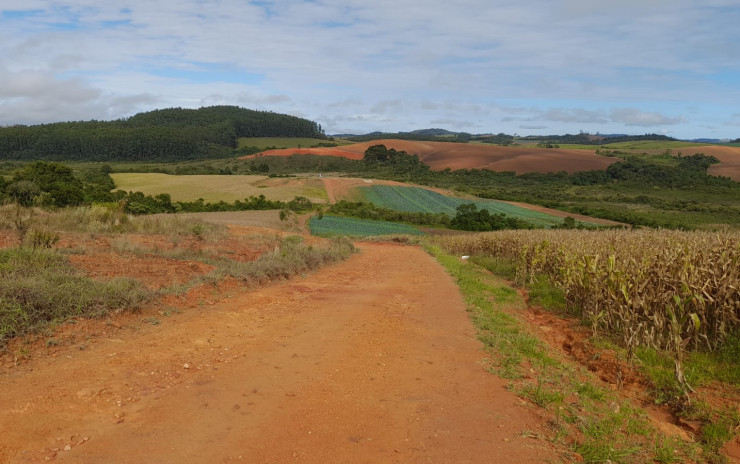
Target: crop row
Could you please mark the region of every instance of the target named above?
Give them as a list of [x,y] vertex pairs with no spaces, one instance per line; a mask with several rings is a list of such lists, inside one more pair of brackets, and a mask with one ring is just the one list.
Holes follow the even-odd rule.
[[324,216],[321,218],[313,217],[308,224],[313,235],[344,235],[367,236],[402,234],[411,235],[424,235],[419,230],[409,225],[380,221],[368,220],[334,216]]
[[436,238],[448,252],[459,254],[481,254],[511,258],[517,261],[517,278],[520,282],[531,281],[544,274],[563,290],[568,307],[597,330],[602,330],[619,335],[630,353],[639,345],[671,350],[676,355],[678,381],[684,381],[680,366],[685,348],[715,350],[730,335],[740,329],[740,234],[732,232],[627,231],[623,230],[597,231],[532,230],[528,231],[510,231]]
[[376,205],[396,210],[411,212],[444,213],[450,216],[455,216],[457,206],[468,203],[473,203],[480,209],[487,209],[491,214],[502,213],[515,218],[524,220],[538,227],[549,227],[555,225],[562,224],[562,218],[557,217],[540,212],[530,210],[506,203],[493,200],[481,200],[471,201],[448,196],[424,188],[397,186],[378,185],[359,188],[366,200]]

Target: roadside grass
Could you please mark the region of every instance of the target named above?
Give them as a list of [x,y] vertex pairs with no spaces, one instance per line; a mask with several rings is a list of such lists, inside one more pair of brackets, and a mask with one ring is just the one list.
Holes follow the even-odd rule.
[[[38,234],[29,233],[18,247],[0,249],[0,350],[12,338],[32,333],[49,332],[49,347],[59,342],[51,337],[53,327],[73,317],[95,318],[135,309],[166,294],[182,294],[197,284],[216,283],[226,277],[233,277],[253,287],[317,269],[322,266],[348,258],[356,250],[348,238],[337,238],[321,245],[305,244],[301,236],[275,237],[257,236],[260,249],[273,248],[252,261],[241,262],[213,252],[206,246],[204,251],[185,249],[170,251],[142,247],[131,243],[127,238],[127,233],[166,235],[175,243],[183,236],[195,237],[199,241],[216,243],[226,236],[226,227],[172,215],[152,217],[128,217],[104,207],[81,207],[61,210],[53,213],[27,209],[30,231],[46,231]],[[215,270],[184,284],[156,291],[148,289],[136,278],[118,278],[103,282],[92,279],[71,264],[67,253],[83,254],[87,252],[84,244],[73,250],[59,250],[52,247],[58,238],[57,231],[113,235],[113,249],[120,252],[135,253],[198,261],[213,265]],[[2,207],[0,211],[0,228],[12,228],[13,224],[6,214],[15,214],[12,208]]]
[[26,247],[0,250],[0,346],[4,345],[10,338],[36,330],[44,326],[60,322],[71,317],[98,317],[114,312],[134,309],[152,298],[154,294],[134,279],[126,278],[113,279],[107,282],[98,282],[84,276],[82,272],[74,268],[65,257],[53,250],[38,249],[34,250]]
[[182,236],[192,236],[207,241],[216,241],[226,236],[227,232],[226,226],[219,224],[215,224],[184,215],[174,214],[167,215],[137,216],[128,215],[122,212],[117,203],[67,208],[51,213],[38,212],[34,221],[41,227],[53,230],[69,232],[88,233],[136,234]]
[[[720,452],[721,447],[740,430],[740,411],[731,406],[718,407],[710,405],[717,402],[717,398],[710,399],[700,392],[695,394],[689,403],[675,380],[673,355],[651,348],[641,347],[635,350],[634,366],[650,381],[650,394],[656,404],[665,404],[671,407],[680,418],[701,423],[701,429],[696,439],[702,449],[701,453],[705,462],[716,463],[727,462]],[[709,386],[716,381],[727,385],[734,399],[740,394],[740,334],[734,334],[717,352],[696,351],[688,352],[684,360],[684,371],[689,384],[695,388]],[[545,276],[539,276],[527,288],[531,304],[536,305],[556,314],[566,314],[566,307],[563,292],[549,281]],[[659,462],[681,462],[682,458],[674,452],[679,443],[688,456],[697,452],[689,446],[669,437],[664,437],[653,443],[654,461]],[[486,256],[471,256],[469,261],[511,281],[516,271],[516,263],[507,258]],[[591,339],[594,346],[612,350],[622,359],[628,359],[627,350],[602,335]],[[524,394],[537,404],[547,404],[551,402],[538,383],[537,389],[530,386],[524,389]],[[603,392],[586,383],[576,389],[580,395],[595,399],[603,399]],[[606,449],[597,449],[591,443],[581,450],[583,455],[604,456],[613,461],[615,456],[608,453]],[[737,401],[730,398],[722,402],[732,405]],[[713,395],[716,389],[710,389]]]
[[[601,387],[598,380],[584,367],[563,361],[552,355],[552,350],[535,336],[529,333],[523,320],[522,310],[527,306],[516,291],[503,280],[512,278],[512,263],[500,259],[475,257],[465,260],[446,254],[436,246],[425,243],[426,250],[439,261],[456,281],[467,304],[471,319],[478,330],[478,336],[491,355],[489,371],[511,381],[510,390],[551,413],[552,435],[548,438],[554,442],[567,446],[587,463],[637,463],[682,461],[695,453],[691,445],[662,436],[654,430],[645,412],[619,397],[615,392]],[[531,298],[550,307],[561,308],[562,295],[544,285]],[[565,455],[566,462],[573,462],[578,456]],[[503,278],[491,273],[501,269]]]

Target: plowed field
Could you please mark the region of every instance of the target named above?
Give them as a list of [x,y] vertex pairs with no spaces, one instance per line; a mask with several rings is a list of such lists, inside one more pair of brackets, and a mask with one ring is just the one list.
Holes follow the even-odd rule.
[[263,152],[262,155],[279,156],[289,156],[296,153],[332,156],[339,156],[351,159],[362,159],[365,150],[372,145],[383,144],[387,147],[417,155],[434,170],[443,170],[448,167],[454,170],[472,168],[499,171],[513,171],[519,174],[534,172],[543,173],[565,171],[570,173],[584,171],[605,169],[618,159],[594,155],[594,151],[582,150],[548,149],[533,147],[507,147],[479,144],[468,144],[445,142],[426,142],[385,139],[344,146],[340,148],[322,148],[271,150]]

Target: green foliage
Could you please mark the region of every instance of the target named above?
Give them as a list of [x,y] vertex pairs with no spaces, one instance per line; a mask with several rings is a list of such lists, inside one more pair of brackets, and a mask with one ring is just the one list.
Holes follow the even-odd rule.
[[525,221],[508,216],[502,213],[498,213],[490,214],[487,209],[477,210],[477,206],[472,203],[457,206],[457,213],[450,223],[452,229],[472,231],[488,231],[510,229],[528,229],[533,227]]
[[0,157],[12,159],[77,160],[128,160],[132,161],[179,160],[231,156],[236,148],[238,137],[276,137],[287,136],[326,139],[320,126],[314,122],[292,116],[263,111],[255,111],[233,106],[214,106],[196,110],[177,108],[164,109],[138,114],[127,119],[107,122],[98,121],[58,123],[33,126],[16,126],[0,128]]
[[397,235],[424,235],[421,231],[409,225],[387,222],[324,215],[322,218],[312,217],[309,222],[309,226],[312,234],[317,235],[343,235],[358,236]]
[[658,141],[663,142],[667,142],[676,141],[676,139],[667,136],[655,134],[616,136],[612,137],[593,136],[587,133],[582,133],[575,135],[568,134],[562,135],[532,136],[520,137],[518,141],[541,142],[551,142],[565,144],[598,145],[602,145],[625,142],[640,142],[645,141],[654,142]]
[[[13,175],[14,184],[11,184],[11,196],[15,196],[18,201],[26,206],[30,205],[29,199],[42,198],[42,204],[52,206],[60,207],[78,205],[82,203],[84,199],[83,183],[75,177],[71,168],[58,163],[43,162],[39,161],[26,166]],[[41,194],[33,196],[34,184]]]
[[428,166],[421,162],[418,155],[411,155],[404,151],[397,151],[393,148],[389,149],[384,145],[374,145],[369,147],[364,154],[363,161],[368,164],[380,164],[388,166],[392,166],[395,172],[411,172],[429,170]]
[[263,195],[249,197],[243,200],[237,200],[232,203],[221,201],[214,203],[206,202],[202,199],[190,202],[172,202],[169,194],[147,195],[140,192],[127,192],[119,190],[113,194],[113,199],[123,205],[126,213],[141,215],[163,213],[190,212],[213,212],[236,211],[271,210],[288,210],[298,213],[314,210],[315,206],[307,197],[297,196],[292,200],[287,202],[276,200],[269,200]]
[[458,206],[471,204],[482,210],[486,210],[498,220],[502,214],[514,219],[521,229],[528,227],[525,223],[539,227],[547,227],[561,224],[562,219],[547,214],[526,209],[506,203],[492,200],[483,200],[471,201],[440,194],[431,190],[417,187],[376,185],[367,187],[358,187],[367,200],[375,205],[400,211],[417,212],[423,212],[436,214],[443,213],[453,218],[459,213]]
[[344,199],[328,207],[327,213],[338,215],[356,217],[356,218],[408,223],[420,225],[435,226],[447,226],[450,222],[449,216],[443,213],[409,212],[395,210],[364,202],[349,202]]
[[510,145],[514,143],[514,137],[503,133],[500,133],[494,136],[476,137],[476,141],[483,143],[494,144],[506,146]]

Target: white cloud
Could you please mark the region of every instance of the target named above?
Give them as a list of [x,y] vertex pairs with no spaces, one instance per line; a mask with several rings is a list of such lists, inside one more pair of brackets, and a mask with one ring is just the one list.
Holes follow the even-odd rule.
[[651,126],[674,125],[687,122],[683,116],[673,117],[666,116],[656,112],[644,112],[634,108],[620,108],[612,110],[610,116],[612,121],[624,124],[628,126]]
[[[740,9],[732,0],[663,0],[610,2],[530,0],[526,2],[467,0],[452,3],[435,0],[366,1],[354,0],[274,0],[268,8],[242,0],[128,0],[124,4],[84,0],[67,0],[63,8],[53,0],[7,0],[1,8],[13,14],[0,16],[0,69],[7,74],[36,73],[48,86],[29,80],[0,92],[0,109],[12,109],[15,122],[40,122],[45,108],[48,121],[89,114],[89,118],[124,110],[133,111],[159,106],[195,106],[209,101],[258,106],[276,111],[303,112],[310,117],[385,114],[388,118],[366,118],[367,125],[400,124],[387,130],[410,130],[433,121],[481,121],[481,125],[513,130],[521,122],[557,130],[570,128],[569,124],[595,124],[621,130],[634,126],[671,125],[692,129],[675,109],[676,101],[700,107],[708,102],[723,107],[729,120],[731,103],[740,101],[740,47]],[[183,79],[182,72],[202,73],[203,79]],[[32,9],[42,10],[27,19],[20,12]],[[75,110],[64,101],[79,103]]]

